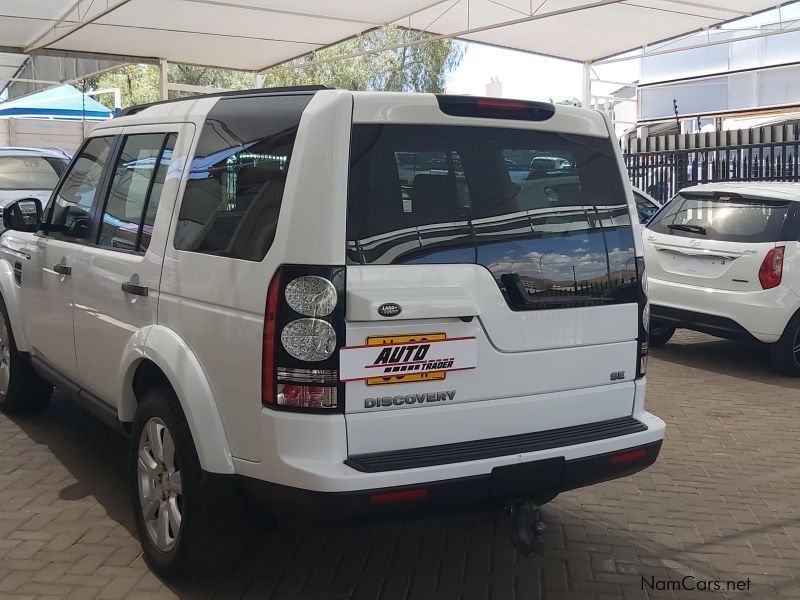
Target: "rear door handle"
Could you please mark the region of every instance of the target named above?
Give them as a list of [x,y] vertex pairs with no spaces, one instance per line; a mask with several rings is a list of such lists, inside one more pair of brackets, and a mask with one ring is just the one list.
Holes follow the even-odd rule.
[[53,266],[53,270],[57,273],[66,276],[71,275],[71,267],[63,264],[57,264]]
[[149,290],[148,286],[142,286],[134,283],[130,282],[124,282],[121,287],[124,292],[127,293],[140,296],[148,296]]

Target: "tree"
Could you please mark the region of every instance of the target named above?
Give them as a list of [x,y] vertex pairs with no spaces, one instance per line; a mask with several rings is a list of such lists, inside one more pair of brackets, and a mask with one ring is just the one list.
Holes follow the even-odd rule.
[[[267,71],[265,81],[266,86],[321,84],[355,90],[409,91],[444,93],[448,75],[460,64],[465,52],[465,43],[444,39],[396,48],[393,47],[417,41],[425,36],[419,32],[402,28],[388,27],[371,31],[355,38],[318,51]],[[337,56],[349,55],[362,52],[371,53],[347,59],[335,60]],[[372,53],[382,48],[394,49]]]
[[[444,91],[448,76],[462,60],[466,47],[464,43],[445,39],[377,52],[342,60],[333,60],[339,56],[375,51],[421,40],[424,34],[408,29],[388,27],[372,31],[273,68],[265,73],[265,86],[324,84],[345,89],[361,90],[412,91],[440,93]],[[158,100],[159,73],[157,67],[150,65],[128,65],[98,76],[95,88],[121,88],[122,107],[151,102]],[[174,83],[232,89],[246,89],[254,86],[252,73],[225,69],[198,67],[171,63],[169,67],[169,80]],[[113,100],[100,96],[99,100],[110,106]],[[170,97],[185,95],[171,90]]]

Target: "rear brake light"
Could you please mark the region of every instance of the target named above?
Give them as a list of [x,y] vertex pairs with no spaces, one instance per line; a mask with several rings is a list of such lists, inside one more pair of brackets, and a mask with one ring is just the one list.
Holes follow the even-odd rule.
[[554,106],[549,103],[498,98],[489,98],[469,96],[447,95],[437,95],[437,100],[441,111],[446,114],[459,117],[478,117],[496,119],[508,119],[538,121],[544,121],[552,117],[555,112]]
[[380,493],[369,495],[369,501],[373,504],[385,504],[410,501],[419,500],[425,500],[428,496],[428,490],[425,488],[420,488],[416,489],[406,490],[401,491]]
[[611,456],[611,464],[617,466],[642,461],[647,458],[647,451],[644,447],[639,449],[631,450],[618,453]]
[[785,248],[782,246],[776,246],[767,253],[760,267],[758,275],[762,289],[770,289],[780,285],[782,278],[782,272]]
[[283,265],[276,273],[269,287],[265,318],[262,375],[262,404],[271,408],[325,412],[343,409],[343,387],[339,381],[338,362],[339,349],[344,339],[344,267],[304,265]]
[[647,294],[647,285],[645,263],[643,257],[636,257],[635,261],[639,288],[639,317],[637,343],[637,365],[636,378],[644,377],[646,373],[649,349],[649,333],[650,311],[649,300]]

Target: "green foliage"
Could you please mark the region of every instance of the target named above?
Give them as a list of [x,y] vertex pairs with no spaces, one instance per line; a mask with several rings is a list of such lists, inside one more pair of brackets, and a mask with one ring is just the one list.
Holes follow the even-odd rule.
[[[342,60],[331,60],[338,56],[367,52],[408,43],[421,39],[423,35],[416,31],[397,28],[385,28],[375,30],[275,68],[266,73],[265,86],[322,84],[353,90],[411,91],[440,93],[444,91],[448,76],[462,60],[465,50],[465,43],[445,39],[373,53]],[[303,68],[303,63],[313,63]]]
[[[466,47],[465,43],[448,40],[439,40],[365,55],[343,60],[331,60],[338,56],[372,51],[422,39],[420,32],[397,28],[384,28],[372,31],[272,69],[265,74],[264,86],[324,84],[345,89],[398,91],[443,92],[449,75],[462,60]],[[159,68],[151,65],[128,65],[101,75],[87,84],[88,88],[121,88],[122,107],[158,100]],[[223,69],[169,64],[169,82],[192,85],[218,87],[225,89],[246,89],[254,86],[253,73]],[[113,106],[112,94],[98,96],[98,100],[108,106]],[[185,95],[171,90],[170,97]],[[305,67],[298,66],[308,62],[315,63]]]

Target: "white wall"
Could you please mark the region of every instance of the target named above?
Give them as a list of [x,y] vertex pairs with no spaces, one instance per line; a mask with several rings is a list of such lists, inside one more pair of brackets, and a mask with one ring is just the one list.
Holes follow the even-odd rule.
[[76,151],[84,138],[94,127],[96,123],[90,122],[32,119],[10,118],[12,119],[0,119],[0,146],[54,147],[62,149],[72,154]]

